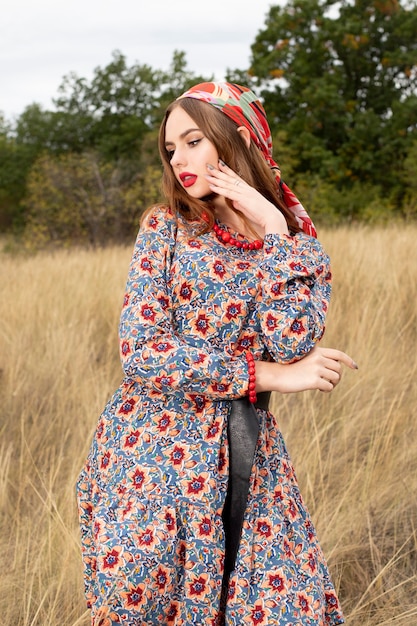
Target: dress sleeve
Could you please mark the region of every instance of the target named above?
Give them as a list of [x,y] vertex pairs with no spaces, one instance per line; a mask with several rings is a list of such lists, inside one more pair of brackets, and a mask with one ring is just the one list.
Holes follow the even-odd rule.
[[173,394],[179,391],[193,393],[204,394],[212,399],[234,399],[248,394],[249,374],[245,354],[234,357],[210,346],[201,348],[186,343],[176,331],[172,316],[170,295],[167,287],[172,257],[175,247],[177,221],[168,209],[157,208],[150,214],[142,225],[137,238],[131,262],[119,327],[121,360],[126,376],[158,393]]
[[331,276],[329,259],[318,240],[303,233],[299,233],[293,236],[269,234],[265,237],[264,248],[264,257],[259,269],[261,285],[258,307],[263,338],[266,348],[275,362],[288,363],[301,358],[309,352],[323,335],[331,290]]

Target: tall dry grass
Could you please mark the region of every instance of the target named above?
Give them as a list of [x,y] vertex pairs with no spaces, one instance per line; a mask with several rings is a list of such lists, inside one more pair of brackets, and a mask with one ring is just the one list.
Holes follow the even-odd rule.
[[[332,394],[308,393],[274,398],[274,405],[295,464],[303,493],[316,525],[343,603],[349,626],[417,625],[417,521],[416,318],[417,288],[416,227],[379,229],[341,229],[322,233],[322,239],[333,260],[334,292],[324,344],[346,350],[359,362],[359,372],[346,371],[343,381]],[[40,254],[29,258],[0,254],[0,413],[0,622],[4,626],[87,626],[89,619],[84,606],[74,485],[86,454],[98,415],[122,376],[118,359],[117,324],[130,253],[125,247],[94,251],[67,251]]]

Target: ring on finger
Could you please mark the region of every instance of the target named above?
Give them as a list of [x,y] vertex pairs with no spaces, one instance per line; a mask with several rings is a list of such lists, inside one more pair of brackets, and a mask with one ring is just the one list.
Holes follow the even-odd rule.
[[241,182],[239,179],[236,179],[234,183],[236,186],[239,186]]

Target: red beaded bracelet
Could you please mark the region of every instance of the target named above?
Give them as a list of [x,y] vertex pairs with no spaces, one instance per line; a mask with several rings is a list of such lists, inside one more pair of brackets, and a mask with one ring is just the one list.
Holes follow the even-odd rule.
[[252,403],[256,403],[257,399],[256,388],[256,369],[253,354],[247,350],[246,354],[246,358],[248,366],[249,378],[248,393],[249,401]]

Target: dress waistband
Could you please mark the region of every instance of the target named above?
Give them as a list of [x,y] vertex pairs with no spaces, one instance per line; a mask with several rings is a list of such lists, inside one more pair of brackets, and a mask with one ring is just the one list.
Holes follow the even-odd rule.
[[257,394],[257,400],[255,404],[254,403],[255,408],[258,408],[262,410],[269,410],[269,405],[271,393],[270,391],[265,391],[267,392],[262,392]]

